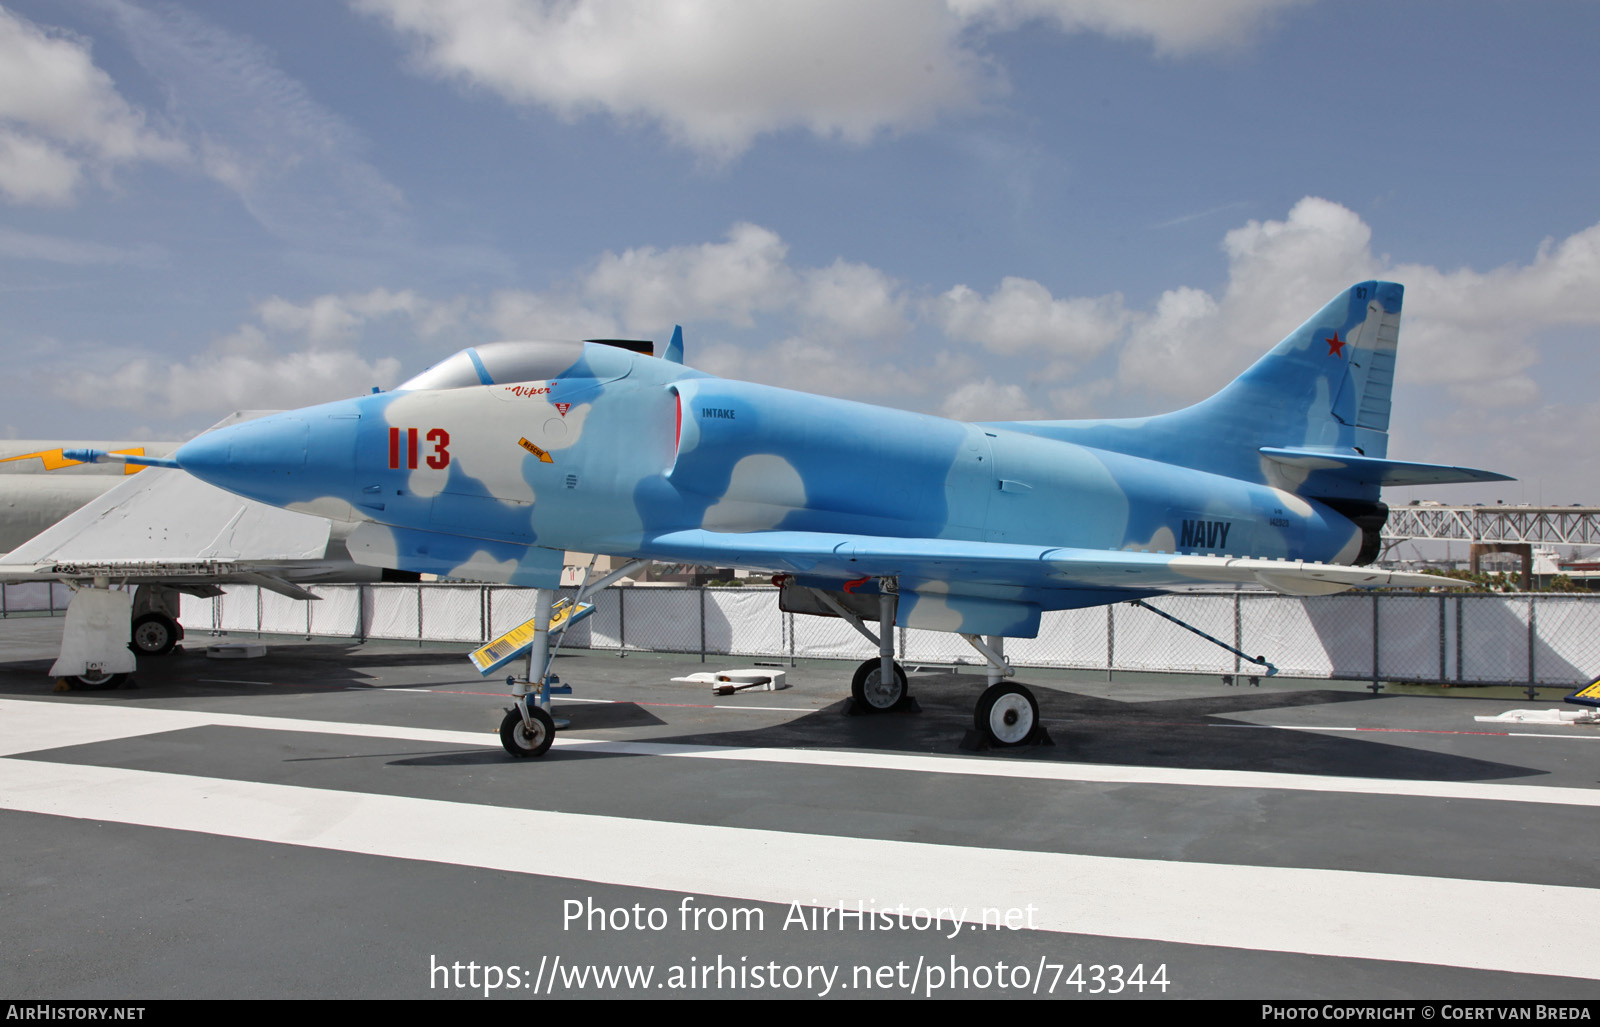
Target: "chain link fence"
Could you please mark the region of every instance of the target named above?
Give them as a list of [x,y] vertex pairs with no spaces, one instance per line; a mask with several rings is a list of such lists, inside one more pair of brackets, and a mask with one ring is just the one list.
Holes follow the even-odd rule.
[[[1162,596],[1148,604],[1251,656],[1262,656],[1286,676],[1351,680],[1555,686],[1586,683],[1600,673],[1600,595],[1350,593],[1312,598],[1235,592]],[[182,596],[182,622],[190,632],[250,633],[475,643],[494,638],[533,617],[533,592],[500,585],[309,585],[318,602],[294,600],[254,586],[224,586],[224,595],[209,600]],[[774,588],[617,587],[596,596],[596,612],[566,633],[564,647],[672,652],[741,657],[869,659],[878,650],[841,619],[783,613]],[[1017,666],[1219,674],[1256,673],[1261,668],[1143,608],[1119,605],[1044,614],[1037,639],[1007,639],[1006,656]],[[905,664],[982,663],[963,639],[948,632],[896,628],[895,651]],[[0,616],[48,615],[65,611],[72,592],[60,583],[17,583],[0,586]]]
[[44,615],[51,616],[64,613],[72,595],[70,587],[61,582],[24,582],[0,584],[0,617]]

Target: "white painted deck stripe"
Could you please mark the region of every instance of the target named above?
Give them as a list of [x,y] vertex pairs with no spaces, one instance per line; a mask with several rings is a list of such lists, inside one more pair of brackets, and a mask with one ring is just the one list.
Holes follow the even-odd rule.
[[[1529,738],[1547,740],[1565,740],[1600,741],[1600,734],[1590,733],[1522,732],[1473,730],[1435,731],[1424,729],[1394,728],[1378,728],[1350,726],[1267,724],[1242,723],[1210,723],[1205,726],[1213,728],[1233,728],[1323,733],[1393,734],[1397,735],[1412,734],[1451,734],[1498,738]],[[1590,726],[1580,726],[1579,731],[1594,731]],[[1572,725],[1549,725],[1553,727],[1576,726]],[[1059,721],[1045,721],[1049,723],[1062,723]]]
[[[967,757],[809,749],[746,748],[557,737],[555,751],[772,763],[1084,783],[1242,788],[1413,797],[1463,799],[1600,807],[1600,790],[1551,786],[1441,781],[1420,781],[1184,768],[1141,767],[1010,760],[993,757]],[[478,746],[499,748],[498,737],[490,731],[474,732],[206,712],[9,700],[0,699],[0,756],[196,727],[222,726]]]
[[[984,908],[1034,909],[1033,926],[1046,931],[1593,978],[1594,923],[1600,922],[1600,890],[1358,872],[1189,863],[913,843],[548,812],[141,771],[0,759],[0,807],[14,810],[685,893],[786,904],[963,909],[974,923]],[[862,867],[893,867],[892,874],[862,874]]]

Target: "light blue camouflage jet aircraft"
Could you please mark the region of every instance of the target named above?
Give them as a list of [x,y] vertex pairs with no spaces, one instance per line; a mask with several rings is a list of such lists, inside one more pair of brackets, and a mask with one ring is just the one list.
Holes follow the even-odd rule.
[[[893,660],[890,625],[960,632],[990,663],[989,684],[976,706],[976,729],[990,745],[1020,745],[1038,738],[1038,705],[1027,688],[1008,681],[1003,638],[1036,636],[1043,611],[1089,607],[1201,587],[1253,585],[1302,596],[1360,587],[1438,585],[1442,579],[1363,567],[1378,554],[1383,486],[1507,480],[1492,472],[1387,459],[1387,433],[1403,288],[1371,280],[1347,289],[1212,398],[1170,414],[1131,419],[970,423],[719,378],[684,366],[680,328],[661,359],[631,341],[499,342],[463,350],[390,391],[266,417],[208,433],[183,446],[167,461],[208,482],[269,504],[358,523],[347,542],[355,559],[381,567],[528,586],[540,590],[536,618],[546,623],[566,550],[782,573],[786,609],[843,616],[880,648],[856,673],[852,693],[861,710],[884,710],[906,701],[905,675]],[[548,671],[548,639],[535,637],[528,682],[519,682],[501,737],[513,755],[541,755],[551,742],[552,719],[528,694]]]

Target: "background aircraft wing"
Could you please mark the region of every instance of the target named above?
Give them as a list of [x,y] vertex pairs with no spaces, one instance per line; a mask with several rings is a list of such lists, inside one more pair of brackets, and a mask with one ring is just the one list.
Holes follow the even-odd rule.
[[15,580],[45,577],[85,577],[102,573],[118,580],[170,582],[187,578],[220,579],[251,574],[269,575],[282,564],[326,559],[332,523],[325,518],[287,511],[248,500],[207,484],[182,471],[152,468],[127,479],[0,559],[0,578]]
[[[220,489],[177,469],[150,467],[126,475],[122,482],[0,558],[0,580],[107,576],[117,582],[166,584],[191,592],[197,584],[247,581],[296,598],[314,598],[283,578],[287,573],[300,580],[317,580],[354,567],[337,542],[330,554],[331,521],[325,518],[268,506]],[[271,411],[240,411],[226,417],[209,431],[258,417]]]

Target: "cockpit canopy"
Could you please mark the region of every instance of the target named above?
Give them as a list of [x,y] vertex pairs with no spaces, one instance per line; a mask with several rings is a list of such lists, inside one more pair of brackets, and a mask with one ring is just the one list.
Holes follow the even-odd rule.
[[464,349],[433,365],[398,386],[398,390],[443,390],[485,385],[556,379],[572,369],[584,359],[585,343],[572,341],[498,341]]

